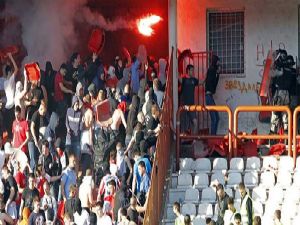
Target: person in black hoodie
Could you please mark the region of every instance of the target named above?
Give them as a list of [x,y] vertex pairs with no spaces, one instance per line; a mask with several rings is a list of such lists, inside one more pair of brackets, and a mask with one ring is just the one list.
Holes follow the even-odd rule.
[[139,108],[140,102],[139,97],[136,95],[135,94],[132,98],[132,100],[131,105],[130,105],[128,114],[127,119],[127,120],[126,139],[125,144],[128,145],[130,141],[133,134],[133,132],[134,128],[137,123],[137,116]]
[[41,80],[41,83],[45,86],[48,96],[48,110],[50,116],[52,112],[55,109],[54,104],[54,83],[55,79],[56,71],[55,72],[50,61],[48,61],[46,62],[45,75],[45,79],[43,84]]
[[67,146],[69,152],[67,153],[70,153],[70,151],[75,154],[77,159],[79,159],[81,150],[80,149],[80,142],[81,132],[83,127],[82,118],[82,114],[79,100],[77,96],[73,96],[72,101],[72,107],[68,108],[66,118],[67,135],[66,136],[66,148]]
[[[219,57],[213,54],[212,58],[212,62],[207,72],[207,76],[205,82],[205,89],[206,91],[205,95],[206,105],[215,105],[215,102],[213,96],[215,94],[219,79],[220,67],[219,61],[220,61]],[[210,131],[211,135],[215,135],[217,132],[218,124],[219,120],[219,116],[218,112],[214,111],[210,111],[211,125],[211,129]]]

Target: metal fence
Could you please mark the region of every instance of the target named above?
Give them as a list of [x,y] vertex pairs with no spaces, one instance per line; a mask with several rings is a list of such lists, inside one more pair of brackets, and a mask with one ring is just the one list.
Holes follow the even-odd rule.
[[172,70],[173,66],[172,61],[174,50],[172,50],[171,55],[169,59],[169,66],[168,70],[166,88],[164,97],[164,101],[160,121],[162,128],[157,140],[155,157],[154,159],[151,177],[151,185],[149,193],[147,208],[145,213],[144,220],[144,225],[158,225],[160,220],[162,210],[164,206],[163,203],[163,195],[166,179],[170,164],[171,144],[171,129],[170,125],[173,120],[173,98],[172,100],[173,92],[173,72]]

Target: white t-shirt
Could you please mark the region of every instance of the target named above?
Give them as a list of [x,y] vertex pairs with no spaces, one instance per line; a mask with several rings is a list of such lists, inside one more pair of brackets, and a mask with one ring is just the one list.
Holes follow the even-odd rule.
[[4,89],[6,97],[6,103],[5,107],[6,109],[10,109],[13,108],[14,104],[15,87],[16,86],[15,81],[15,76],[13,73],[10,78],[5,80],[4,83]]
[[110,217],[106,215],[102,216],[101,218],[97,217],[97,225],[105,225],[103,224],[108,225],[112,225],[112,221]]
[[74,221],[76,225],[89,225],[90,223],[89,217],[89,213],[85,210],[83,208],[80,216],[76,211],[74,214]]
[[234,217],[235,213],[234,213],[230,210],[226,210],[224,216],[224,225],[230,225],[228,224],[232,223],[236,224],[234,222]]

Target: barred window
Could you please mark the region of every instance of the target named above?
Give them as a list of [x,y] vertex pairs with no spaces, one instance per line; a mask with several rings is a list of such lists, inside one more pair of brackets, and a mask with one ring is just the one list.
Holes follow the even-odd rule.
[[242,11],[235,12],[225,11],[208,11],[208,49],[220,57],[221,65],[221,74],[228,74],[244,76],[244,12]]

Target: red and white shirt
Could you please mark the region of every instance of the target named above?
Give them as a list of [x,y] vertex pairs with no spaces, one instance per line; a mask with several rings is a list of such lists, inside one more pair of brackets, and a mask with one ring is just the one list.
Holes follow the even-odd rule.
[[[27,133],[29,129],[28,128],[28,122],[25,120],[23,119],[19,121],[17,120],[16,119],[13,123],[12,129],[13,137],[13,141],[12,145],[14,148],[18,148],[19,147],[23,144],[27,137],[26,138],[26,133]],[[27,147],[25,144],[22,148],[22,151],[25,153],[27,153]]]

